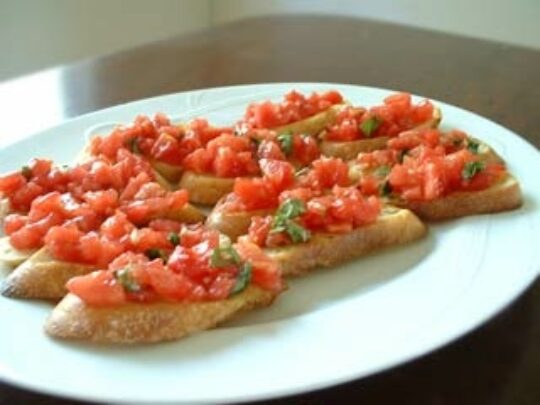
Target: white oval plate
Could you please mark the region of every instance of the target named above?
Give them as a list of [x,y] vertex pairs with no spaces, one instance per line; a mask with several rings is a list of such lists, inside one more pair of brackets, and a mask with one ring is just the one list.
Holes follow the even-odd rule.
[[[218,329],[205,332],[178,342],[136,347],[109,347],[61,342],[49,339],[42,333],[42,325],[52,307],[48,304],[0,298],[0,378],[20,386],[52,394],[89,400],[124,402],[213,402],[254,400],[308,391],[363,377],[410,360],[444,345],[477,327],[505,307],[536,279],[539,269],[540,205],[540,161],[538,151],[514,133],[480,116],[437,101],[443,110],[443,127],[458,127],[488,142],[508,161],[509,167],[522,184],[526,204],[521,209],[507,213],[466,218],[432,226],[428,238],[405,247],[387,250],[329,271],[321,271],[291,283],[290,289],[270,308],[253,312]],[[295,83],[244,86],[201,90],[153,98],[111,108],[79,117],[1,149],[0,172],[16,168],[35,155],[51,157],[61,162],[70,162],[83,145],[85,137],[107,129],[115,122],[129,122],[138,114],[162,111],[182,120],[201,114],[215,123],[230,123],[239,118],[248,102],[268,98],[278,99],[292,88],[307,91],[337,88],[352,102],[364,105],[378,104],[390,91],[349,85]]]

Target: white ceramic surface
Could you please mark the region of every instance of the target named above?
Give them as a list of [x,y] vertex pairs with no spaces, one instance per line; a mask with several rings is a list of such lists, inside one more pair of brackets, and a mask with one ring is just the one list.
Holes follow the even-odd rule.
[[[27,388],[58,395],[90,400],[124,402],[205,402],[253,400],[302,392],[360,378],[410,360],[444,345],[477,327],[506,306],[534,281],[540,269],[538,242],[540,235],[540,160],[538,151],[512,132],[480,116],[437,101],[443,112],[443,127],[458,127],[489,143],[507,160],[510,169],[521,182],[525,198],[525,206],[514,212],[466,218],[432,226],[428,238],[405,247],[391,249],[328,271],[322,271],[291,283],[290,288],[271,308],[250,313],[216,330],[208,331],[178,342],[136,347],[109,347],[61,342],[49,339],[42,333],[42,324],[52,308],[49,304],[0,298],[0,379]],[[180,120],[200,115],[220,124],[231,123],[239,117],[248,102],[268,98],[278,99],[291,88],[306,91],[337,88],[353,103],[364,105],[378,104],[389,91],[348,85],[295,83],[231,87],[196,91],[143,100],[81,116],[0,149],[0,173],[18,167],[34,156],[52,157],[62,163],[69,163],[83,145],[85,137],[108,129],[114,122],[129,122],[138,114],[162,111]]]

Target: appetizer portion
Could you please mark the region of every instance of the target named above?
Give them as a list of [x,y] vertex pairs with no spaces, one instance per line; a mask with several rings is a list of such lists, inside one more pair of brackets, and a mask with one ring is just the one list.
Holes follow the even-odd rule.
[[233,191],[218,203],[210,214],[206,222],[209,227],[217,229],[234,240],[247,232],[253,216],[272,214],[279,207],[281,193],[287,193],[292,189],[303,187],[308,188],[319,195],[337,185],[346,186],[351,184],[349,177],[347,164],[340,159],[323,157],[312,162],[311,166],[295,172],[293,165],[285,161],[269,159],[261,159],[260,164],[263,174],[262,178],[236,179]]
[[[114,164],[100,157],[61,171],[52,168],[52,162],[42,161],[32,165],[32,174],[16,188],[2,189],[13,207],[20,211],[8,215],[4,222],[4,230],[8,239],[3,239],[1,255],[4,261],[19,265],[3,282],[2,295],[32,298],[60,298],[65,292],[64,285],[69,277],[110,262],[119,254],[136,246],[136,240],[130,246],[118,239],[125,237],[132,228],[146,226],[156,219],[167,219],[188,223],[201,221],[205,216],[189,204],[186,190],[167,191],[152,179],[153,171],[147,163],[126,150],[120,149]],[[33,195],[30,204],[24,205],[17,198],[32,189],[40,190],[41,195]],[[38,174],[37,167],[43,168]]]
[[319,93],[314,92],[308,97],[294,90],[285,95],[282,102],[275,103],[268,101],[250,104],[247,108],[243,118],[237,125],[237,131],[243,134],[254,129],[271,129],[278,134],[285,133],[316,135],[328,125],[333,122],[337,114],[344,106],[343,96],[338,92],[333,90]]
[[407,210],[383,206],[379,198],[374,196],[364,197],[356,187],[346,187],[334,186],[330,193],[319,195],[309,188],[300,188],[281,194],[282,202],[275,214],[262,217],[253,217],[247,235],[239,240],[248,240],[264,248],[268,255],[280,263],[284,275],[289,276],[301,275],[319,267],[331,267],[340,263],[375,251],[383,247],[401,244],[420,238],[426,233],[426,226],[413,214]]
[[409,208],[424,219],[437,220],[477,214],[490,213],[518,208],[522,203],[522,196],[518,182],[508,172],[504,164],[495,153],[460,131],[445,133],[432,129],[406,131],[388,142],[388,149],[359,155],[356,163],[351,170],[358,179],[359,188],[367,195],[381,195],[394,205]]
[[157,113],[153,119],[143,115],[138,116],[130,126],[118,126],[109,134],[92,138],[86,152],[90,155],[103,155],[113,160],[120,149],[125,148],[135,154],[143,156],[164,179],[173,184],[178,182],[183,172],[182,164],[185,157],[195,150],[204,146],[211,140],[224,133],[232,133],[232,127],[215,127],[210,125],[207,120],[200,118],[195,119],[184,125],[173,125],[168,117],[162,113]]
[[354,159],[361,152],[367,152],[385,148],[387,141],[402,132],[415,128],[436,128],[441,120],[441,112],[428,99],[414,105],[411,95],[407,93],[397,93],[385,98],[383,104],[369,108],[357,107],[350,106],[340,111],[337,115],[334,123],[328,126],[320,135],[322,140],[320,147],[323,155],[339,157],[346,160]]
[[234,244],[215,231],[197,227],[183,227],[178,235],[178,244],[170,255],[150,259],[144,255],[131,252],[125,253],[112,262],[107,269],[71,279],[67,285],[69,293],[53,311],[45,326],[46,333],[56,338],[75,339],[105,343],[147,343],[178,339],[195,332],[212,328],[244,311],[257,307],[269,305],[284,288],[279,266],[254,244],[246,242]]

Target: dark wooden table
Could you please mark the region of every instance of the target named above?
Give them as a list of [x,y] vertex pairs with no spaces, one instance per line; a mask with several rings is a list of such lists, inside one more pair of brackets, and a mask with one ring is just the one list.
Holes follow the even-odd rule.
[[[0,142],[10,136],[22,136],[80,114],[137,99],[198,88],[263,82],[310,81],[339,82],[405,90],[457,105],[485,116],[515,131],[538,147],[540,143],[540,52],[502,44],[363,20],[332,17],[295,16],[252,19],[164,41],[0,84],[0,110],[3,116]],[[278,400],[273,403],[332,403],[346,399],[355,403],[424,404],[540,404],[540,284],[538,280],[520,299],[493,320],[459,341],[413,362],[368,378],[321,391]],[[0,383],[0,403],[51,404],[67,404],[72,402],[28,392]]]

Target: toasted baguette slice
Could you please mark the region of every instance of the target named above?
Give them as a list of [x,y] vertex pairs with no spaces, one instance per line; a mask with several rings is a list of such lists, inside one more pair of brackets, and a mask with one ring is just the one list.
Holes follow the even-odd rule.
[[283,133],[300,134],[305,134],[314,136],[318,134],[327,126],[332,124],[335,120],[338,114],[347,104],[341,103],[343,104],[337,104],[332,106],[326,110],[308,118],[289,124],[277,127],[271,129],[277,133],[278,135]]
[[4,263],[11,267],[16,267],[18,266],[34,254],[36,250],[20,250],[16,249],[12,246],[10,242],[9,237],[0,237],[0,263]]
[[[4,296],[20,298],[53,299],[61,299],[66,293],[65,284],[71,278],[80,275],[86,274],[95,269],[94,267],[81,264],[61,261],[54,258],[48,253],[46,248],[41,248],[18,266],[4,281],[0,291]],[[180,210],[171,212],[167,217],[171,219],[186,223],[195,223],[204,221],[205,217],[203,213],[191,205],[188,204]],[[10,245],[8,240],[5,256],[16,255],[15,249]]]
[[418,239],[426,234],[427,228],[411,211],[387,206],[383,211],[375,223],[356,229],[350,233],[342,234],[316,234],[307,242],[278,248],[264,249],[268,256],[277,261],[282,269],[283,276],[298,276],[309,272],[319,267],[331,267],[348,260],[368,254],[384,247],[402,244]]
[[448,219],[480,214],[494,213],[519,208],[522,204],[522,195],[519,183],[514,177],[509,174],[500,181],[488,188],[484,190],[469,192],[456,192],[442,198],[431,201],[421,201],[417,202],[403,201],[393,201],[394,204],[410,209],[423,219],[431,221]]
[[142,303],[129,303],[116,307],[93,307],[88,305],[76,296],[69,293],[55,308],[46,323],[45,330],[48,335],[57,338],[82,340],[103,343],[123,344],[148,343],[180,339],[196,332],[212,328],[244,311],[259,307],[271,305],[277,294],[250,285],[246,290],[230,298],[224,300],[204,302],[180,303],[163,302],[150,304]]
[[71,277],[87,274],[96,268],[86,265],[61,261],[52,257],[45,248],[41,248],[14,270],[4,281],[0,290],[3,295],[8,297],[19,298],[51,299],[56,300],[62,298],[66,293],[65,284]]
[[[344,160],[350,160],[355,158],[360,153],[370,152],[385,148],[390,137],[384,136],[345,142],[340,142],[323,140],[320,144],[321,153],[326,156],[342,158]],[[439,108],[435,108],[431,119],[415,127],[415,129],[430,128],[436,128],[439,124],[442,118],[442,114]]]
[[201,174],[190,171],[186,171],[182,176],[178,187],[188,190],[190,202],[197,204],[210,205],[214,205],[224,196],[232,191],[233,189],[235,178],[223,178],[207,174]]

